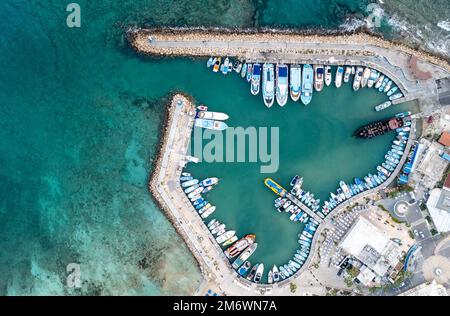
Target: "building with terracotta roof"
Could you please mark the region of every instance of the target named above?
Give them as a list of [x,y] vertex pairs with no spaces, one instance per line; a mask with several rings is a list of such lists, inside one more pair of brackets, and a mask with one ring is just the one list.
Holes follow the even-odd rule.
[[450,133],[448,132],[443,132],[441,136],[438,141],[441,144],[445,146],[450,147]]

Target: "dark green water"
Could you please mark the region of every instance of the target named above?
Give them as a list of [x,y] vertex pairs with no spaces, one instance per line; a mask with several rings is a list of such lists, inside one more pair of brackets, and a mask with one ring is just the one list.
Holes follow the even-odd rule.
[[[377,145],[357,144],[346,138],[359,120],[367,121],[377,117],[361,109],[368,103],[365,98],[350,100],[350,93],[333,94],[333,88],[321,93],[307,109],[289,103],[283,111],[275,107],[268,115],[259,99],[250,97],[247,85],[237,78],[224,78],[207,72],[202,61],[181,60],[152,60],[138,57],[127,47],[123,34],[129,25],[198,25],[242,27],[265,26],[283,26],[335,28],[346,23],[348,18],[364,16],[365,1],[302,1],[301,5],[311,11],[310,15],[296,13],[299,1],[275,10],[277,1],[220,1],[216,0],[180,1],[168,0],[80,1],[82,24],[78,30],[66,27],[66,2],[58,0],[5,0],[0,3],[0,68],[0,184],[0,250],[0,294],[189,294],[198,284],[201,277],[194,260],[174,230],[149,197],[146,184],[156,149],[165,99],[173,89],[188,92],[200,101],[231,114],[230,124],[276,124],[289,126],[282,130],[283,139],[291,139],[282,146],[282,166],[275,178],[285,185],[292,173],[303,173],[306,186],[320,195],[334,187],[338,179],[366,173],[366,168],[377,163],[388,139],[376,139]],[[272,198],[261,184],[262,177],[255,175],[256,166],[248,166],[249,181],[241,183],[239,188],[262,198],[256,205],[263,216],[255,216],[249,227],[222,211],[220,216],[230,216],[230,226],[257,232],[262,245],[254,259],[277,262],[283,260],[293,246],[291,235],[297,228],[289,223],[270,208]],[[264,219],[272,216],[288,250],[273,249],[263,235]],[[70,263],[80,263],[82,289],[71,289],[66,286],[66,266]],[[239,206],[231,210],[252,209],[250,194],[231,194],[230,203]],[[235,180],[231,176],[210,197],[218,204]],[[226,168],[245,168],[241,166],[210,165],[200,172],[222,176]],[[438,0],[433,19],[441,21],[449,16]],[[377,151],[365,156],[360,153],[370,148]],[[348,149],[353,147],[353,160],[349,161]],[[412,22],[409,9],[404,17]],[[300,144],[297,152],[288,148]],[[379,99],[372,99],[369,106],[377,103]],[[300,143],[314,144],[310,149]],[[330,174],[332,165],[340,166]],[[287,20],[281,11],[290,16]]]

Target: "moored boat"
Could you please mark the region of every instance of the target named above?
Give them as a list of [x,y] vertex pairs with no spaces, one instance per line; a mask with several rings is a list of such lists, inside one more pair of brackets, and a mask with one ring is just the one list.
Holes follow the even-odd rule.
[[374,86],[375,89],[379,89],[383,82],[385,77],[383,74],[381,74],[376,81],[375,85]]
[[219,235],[216,239],[217,243],[221,244],[222,243],[233,237],[237,231],[231,230]]
[[256,283],[260,283],[261,281],[264,270],[264,265],[262,262],[258,267],[255,274],[254,281]]
[[238,268],[242,265],[242,263],[248,259],[254,252],[256,249],[258,244],[257,243],[253,243],[245,249],[242,253],[232,264],[233,268],[237,269]]
[[386,93],[391,89],[393,83],[392,80],[389,80],[385,87],[384,88],[383,92]]
[[236,236],[232,236],[232,237],[225,241],[222,245],[224,247],[232,244],[238,240],[238,237]]
[[249,64],[247,64],[246,78],[247,82],[250,82],[251,81],[253,72],[252,73],[253,66],[250,62]]
[[390,100],[393,101],[402,97],[403,97],[403,94],[402,93],[398,93],[396,94],[395,94],[389,97]]
[[217,207],[213,206],[209,208],[202,214],[201,215],[202,218],[205,219],[213,213],[216,209],[216,208]]
[[312,98],[313,88],[313,83],[314,79],[313,70],[312,66],[309,64],[305,64],[303,67],[302,79],[301,100],[304,105],[308,105],[310,102]]
[[254,235],[246,235],[246,236],[237,241],[237,242],[228,248],[224,253],[226,257],[230,259],[236,256],[242,251],[250,245],[254,243],[256,236]]
[[209,119],[223,121],[228,119],[229,117],[227,114],[219,112],[203,111],[199,111],[197,114],[197,118],[204,119]]
[[240,74],[242,78],[245,78],[246,77],[247,69],[248,66],[247,63],[244,63],[242,67],[241,72]]
[[263,97],[264,103],[269,109],[273,104],[274,100],[275,88],[275,83],[274,68],[273,64],[264,63],[263,68],[262,90]]
[[365,88],[367,84],[371,73],[371,69],[368,67],[366,67],[363,72],[363,74],[361,80],[361,87],[364,88]]
[[277,266],[274,265],[271,271],[272,271],[273,281],[275,283],[280,281],[280,274],[278,269]]
[[392,102],[391,101],[387,101],[381,104],[376,106],[375,109],[376,111],[380,111],[385,109],[391,106],[392,104]]
[[[251,92],[253,95],[257,95],[259,93],[260,89],[261,69],[261,65],[259,64],[254,64],[251,71]],[[248,72],[247,75],[248,77]]]
[[352,68],[348,66],[345,68],[344,81],[343,79],[344,83],[348,83],[350,79],[350,77],[352,73]]
[[325,76],[325,82],[326,86],[329,86],[331,84],[332,80],[332,75],[331,66],[327,65],[326,67],[325,65],[325,73],[324,78]]
[[200,185],[204,187],[205,187],[217,184],[219,180],[219,179],[215,177],[210,177],[212,178],[207,178],[200,182]]
[[363,75],[363,67],[359,66],[358,66],[356,70],[356,72],[354,78],[353,85],[353,89],[354,91],[358,91],[360,89],[362,77]]
[[398,89],[398,88],[399,87],[395,86],[393,87],[387,92],[387,96],[389,97],[395,93]]
[[213,67],[213,72],[218,72],[220,68],[221,64],[221,57],[217,57]]
[[195,179],[194,179],[181,183],[182,188],[183,187],[189,187],[199,183],[199,180]]
[[277,102],[280,106],[284,106],[286,104],[288,96],[288,69],[287,65],[283,64],[277,64],[276,69],[276,98]]
[[197,118],[199,119],[195,119],[195,126],[207,129],[214,130],[224,130],[229,127],[228,126],[227,124],[221,121],[212,120],[208,119],[203,119]]
[[341,87],[344,73],[344,68],[341,66],[339,66],[336,71],[335,80],[335,85],[338,89],[339,88]]
[[207,64],[207,68],[209,68],[214,64],[215,60],[215,59],[214,57],[210,57],[208,60],[206,66]]
[[238,273],[242,276],[246,276],[245,275],[247,272],[251,267],[251,263],[249,261],[245,261],[243,265],[238,269]]
[[301,65],[297,64],[293,65],[291,65],[290,70],[290,96],[291,98],[294,102],[299,100],[301,93],[301,75],[302,77]]
[[319,92],[323,89],[324,79],[324,69],[323,65],[314,65],[314,86],[315,90]]
[[368,88],[372,88],[375,83],[375,82],[380,74],[379,72],[374,69],[371,69],[371,72],[368,80],[367,85]]
[[250,271],[246,278],[247,280],[252,281],[254,278],[256,274],[256,271],[259,265],[260,264],[255,264]]
[[223,74],[226,75],[229,71],[229,67],[231,67],[229,60],[229,59],[230,58],[226,57],[222,66],[223,66],[222,69],[221,68]]

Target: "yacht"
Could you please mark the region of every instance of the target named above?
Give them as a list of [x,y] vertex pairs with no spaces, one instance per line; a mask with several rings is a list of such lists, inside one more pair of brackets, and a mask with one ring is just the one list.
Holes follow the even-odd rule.
[[383,74],[380,74],[380,75],[376,81],[374,87],[375,89],[379,89],[385,77]]
[[361,87],[364,88],[366,87],[371,73],[371,69],[368,67],[367,66],[364,70],[361,80]]
[[291,98],[294,102],[299,100],[301,93],[301,75],[302,77],[301,65],[297,64],[296,65],[292,65],[290,68],[290,96]]
[[325,66],[325,82],[326,86],[329,86],[331,84],[332,80],[332,75],[331,66]]
[[[250,75],[251,87],[251,92],[253,95],[257,95],[259,93],[260,89],[261,68],[260,64],[254,64],[251,71],[250,70],[251,77]],[[249,72],[247,70],[247,80],[249,76],[248,77]],[[251,64],[248,65],[251,66]]]
[[314,65],[314,86],[315,90],[319,92],[323,89],[324,79],[324,67],[321,65]]
[[277,64],[276,69],[276,96],[277,102],[280,106],[284,106],[286,104],[288,97],[289,92],[288,91],[288,66],[284,64]]
[[354,91],[358,91],[361,85],[361,82],[363,74],[363,67],[359,66],[358,66],[356,70],[356,71],[353,84],[353,89]]
[[345,69],[344,79],[344,83],[348,83],[350,79],[350,77],[352,73],[352,68],[348,66]]
[[256,283],[260,283],[261,281],[262,276],[264,271],[264,264],[262,263],[260,264],[259,264],[257,269],[256,272],[254,279],[255,284]]
[[307,64],[303,66],[302,80],[301,99],[301,100],[304,105],[308,105],[310,102],[312,98],[313,88],[313,69],[311,65]]
[[274,68],[273,64],[264,63],[263,67],[262,92],[265,105],[269,108],[273,105],[274,99],[275,90],[274,73]]
[[372,88],[375,83],[375,82],[380,74],[379,72],[374,69],[372,69],[368,80],[367,85],[368,88]]
[[337,69],[335,77],[335,85],[338,89],[339,88],[341,87],[344,73],[344,68],[341,66],[340,65]]

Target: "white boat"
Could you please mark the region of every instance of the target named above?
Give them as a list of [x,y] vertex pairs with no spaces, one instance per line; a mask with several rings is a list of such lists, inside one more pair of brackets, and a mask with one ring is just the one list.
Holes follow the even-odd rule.
[[290,70],[290,96],[291,98],[294,102],[299,100],[301,93],[301,75],[302,77],[301,65],[297,64],[295,65],[291,65]]
[[214,57],[210,57],[207,62],[207,68],[209,68],[215,63],[215,59]]
[[223,121],[228,119],[229,117],[227,114],[219,112],[205,111],[200,111],[197,113],[197,117],[201,119],[207,119]]
[[273,64],[269,64],[265,63],[263,67],[262,92],[265,105],[269,108],[273,105],[274,100],[275,88],[275,79],[274,68]]
[[344,83],[348,83],[350,79],[350,77],[352,73],[352,68],[348,66],[345,68]]
[[227,56],[221,68],[223,74],[226,75],[229,71],[229,67],[231,68],[232,66],[230,64],[229,59]]
[[387,92],[387,96],[389,97],[393,95],[398,89],[398,88],[399,87],[395,86],[393,87]]
[[231,230],[219,235],[216,239],[217,243],[221,244],[222,243],[226,241],[232,237],[235,236],[236,231],[232,230]]
[[314,86],[315,90],[319,92],[320,91],[323,89],[324,77],[324,67],[321,65],[314,65]]
[[212,235],[216,235],[219,231],[224,230],[226,228],[226,224],[220,224],[211,229],[211,233]]
[[273,282],[273,273],[271,269],[268,273],[268,284],[272,284]]
[[225,241],[222,245],[224,247],[230,245],[238,240],[238,237],[236,236],[234,236]]
[[272,271],[273,281],[275,283],[280,281],[280,274],[278,269],[277,266],[274,265],[271,271]]
[[367,85],[368,88],[372,88],[375,83],[375,82],[380,74],[379,72],[374,69],[371,69],[371,72],[368,80]]
[[185,189],[184,191],[187,195],[188,194],[197,189],[198,187],[199,189],[199,185],[197,184],[194,185]]
[[[254,64],[250,73],[251,74],[250,78],[251,84],[251,92],[253,95],[257,95],[259,93],[260,89],[261,68],[260,64]],[[247,79],[249,82],[248,78],[248,74],[249,74],[247,71]]]
[[200,187],[196,189],[188,194],[188,198],[191,198],[199,194],[203,191],[203,188]]
[[362,78],[361,81],[361,87],[364,88],[365,88],[367,84],[371,73],[371,69],[368,67],[366,67],[363,72]]
[[345,182],[341,181],[340,181],[339,184],[344,194],[347,199],[351,197],[352,195],[346,183],[345,185]]
[[393,83],[392,80],[389,80],[389,81],[384,88],[383,92],[386,93],[391,89]]
[[356,70],[356,72],[354,78],[353,85],[353,89],[354,91],[358,91],[360,89],[362,77],[363,75],[363,67],[359,66],[358,66]]
[[396,94],[395,94],[389,97],[390,100],[392,101],[400,98],[404,96],[403,95],[402,93],[398,93]]
[[200,184],[201,186],[206,187],[214,185],[218,183],[219,179],[216,177],[210,177],[212,178],[207,178],[200,182]]
[[341,66],[339,66],[336,71],[335,80],[335,85],[338,89],[339,88],[341,87],[344,73],[344,68]]
[[264,271],[264,264],[260,263],[257,269],[256,272],[254,279],[255,284],[256,283],[260,283],[261,281],[262,276]]
[[216,208],[217,207],[213,206],[209,208],[202,214],[201,213],[201,217],[204,219],[211,215],[216,209]]
[[332,75],[331,66],[325,66],[325,82],[326,86],[329,86],[331,84],[332,80]]
[[191,173],[186,172],[182,172],[181,175],[187,177],[191,176]]
[[199,119],[195,119],[195,126],[207,129],[214,130],[224,130],[229,127],[228,126],[227,124],[221,121],[211,120],[207,119],[203,119],[197,118]]
[[242,78],[245,78],[246,77],[247,69],[247,65],[245,62],[242,67],[241,72],[240,74]]
[[191,180],[181,183],[182,188],[183,187],[187,187],[192,186],[196,184],[198,184],[199,180],[195,179],[194,179],[192,180]]
[[380,111],[389,107],[393,104],[392,103],[391,101],[387,101],[381,104],[376,106],[375,109],[376,111]]
[[276,98],[277,102],[280,106],[284,106],[286,104],[288,97],[288,67],[284,64],[277,64],[276,69]]
[[382,74],[381,74],[376,81],[375,86],[373,86],[377,89],[379,89],[381,86],[384,80],[385,76]]

